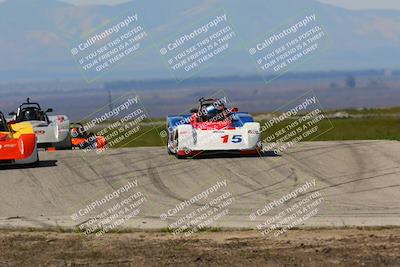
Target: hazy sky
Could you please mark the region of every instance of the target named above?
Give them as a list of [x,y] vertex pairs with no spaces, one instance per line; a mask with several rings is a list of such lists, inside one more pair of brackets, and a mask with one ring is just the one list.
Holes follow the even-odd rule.
[[[316,0],[318,1],[351,9],[395,9],[400,10],[400,0]],[[60,0],[69,3],[80,5],[95,4],[102,4],[111,5],[131,1],[133,0]],[[5,1],[7,0],[0,0],[0,3]],[[11,1],[13,0],[8,0]]]
[[331,4],[336,5],[347,8],[356,9],[400,9],[400,1],[398,0],[318,0],[318,1]]
[[[318,1],[331,4],[336,5],[347,8],[356,9],[369,9],[367,8],[374,9],[378,8],[381,9],[400,9],[400,0],[318,0]],[[63,1],[76,4],[92,4],[96,3],[101,4],[114,4],[118,3],[127,2],[127,0],[63,0]]]

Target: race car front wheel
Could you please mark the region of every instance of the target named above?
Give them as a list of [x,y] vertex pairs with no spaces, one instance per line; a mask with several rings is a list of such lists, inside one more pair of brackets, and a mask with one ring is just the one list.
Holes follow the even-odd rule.
[[174,137],[173,135],[171,139],[169,135],[168,138],[168,144],[167,146],[168,154],[172,155],[176,155],[178,146],[178,134],[177,131]]
[[40,159],[39,161],[39,155],[37,151],[36,152],[36,161],[31,163],[25,164],[27,166],[25,167],[34,168],[39,166]]

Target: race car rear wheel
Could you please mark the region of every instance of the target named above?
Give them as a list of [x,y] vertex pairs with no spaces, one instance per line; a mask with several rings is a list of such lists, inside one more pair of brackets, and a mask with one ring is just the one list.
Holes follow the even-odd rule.
[[67,137],[63,140],[57,143],[53,143],[52,146],[59,150],[71,150],[72,148],[72,142],[71,135],[68,133]]

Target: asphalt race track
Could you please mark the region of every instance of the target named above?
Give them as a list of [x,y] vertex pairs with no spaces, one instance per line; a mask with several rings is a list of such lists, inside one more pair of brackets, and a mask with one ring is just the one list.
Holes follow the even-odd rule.
[[139,215],[130,220],[125,226],[137,228],[163,228],[176,218],[161,220],[160,215],[186,199],[190,198],[222,180],[227,182],[226,190],[234,196],[235,200],[230,207],[228,215],[213,223],[213,226],[253,228],[264,219],[249,220],[249,215],[273,200],[278,199],[307,182],[315,179],[316,185],[307,194],[318,190],[324,198],[315,216],[305,221],[304,226],[379,226],[400,225],[400,153],[400,141],[346,141],[342,142],[314,142],[302,143],[280,155],[268,153],[262,157],[221,157],[180,160],[166,153],[166,149],[161,147],[115,149],[107,151],[101,155],[76,150],[70,151],[40,152],[41,165],[36,168],[8,168],[0,171],[0,227],[27,227],[46,228],[54,226],[72,227],[79,223],[71,219],[71,215],[89,203],[115,190],[128,182],[137,179],[139,185],[134,189],[143,193],[147,200],[144,204]]

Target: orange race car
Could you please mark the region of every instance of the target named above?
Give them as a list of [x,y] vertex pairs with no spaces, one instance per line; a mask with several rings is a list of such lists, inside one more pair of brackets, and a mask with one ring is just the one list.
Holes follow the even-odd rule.
[[37,166],[39,162],[39,158],[37,148],[37,143],[35,134],[32,126],[29,122],[13,123],[7,123],[3,113],[0,112],[0,165],[18,165],[20,164],[32,166]]
[[95,134],[90,132],[88,133],[85,131],[83,125],[80,123],[71,123],[70,130],[72,146],[73,148],[88,149],[100,149],[105,148],[105,147],[107,143],[105,137],[101,136],[96,136]]

